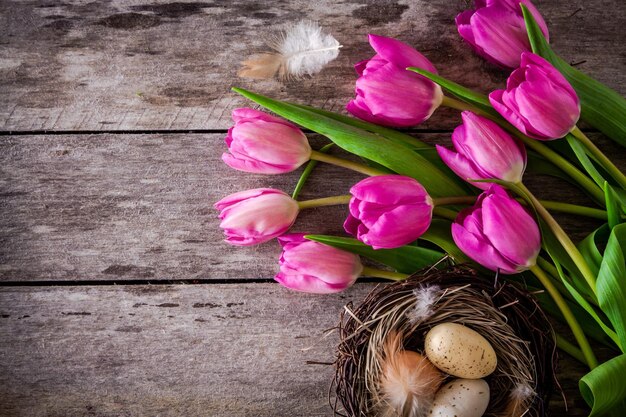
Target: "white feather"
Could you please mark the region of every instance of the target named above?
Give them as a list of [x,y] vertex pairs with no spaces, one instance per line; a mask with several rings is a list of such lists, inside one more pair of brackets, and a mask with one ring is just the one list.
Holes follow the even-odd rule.
[[437,303],[440,298],[440,287],[432,285],[434,286],[423,286],[413,291],[416,299],[415,306],[408,314],[408,316],[412,324],[416,324],[425,320],[433,314],[433,306]]
[[324,33],[317,23],[305,19],[295,24],[291,25],[267,44],[277,52],[258,55],[247,60],[242,63],[244,67],[239,72],[239,76],[260,79],[272,78],[278,74],[279,78],[299,78],[305,75],[312,75],[321,71],[323,67],[338,56],[341,45],[332,35]]

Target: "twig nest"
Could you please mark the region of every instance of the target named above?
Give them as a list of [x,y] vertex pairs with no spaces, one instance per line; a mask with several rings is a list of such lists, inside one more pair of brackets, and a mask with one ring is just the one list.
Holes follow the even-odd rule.
[[[453,267],[445,270],[432,269],[395,284],[382,284],[374,289],[358,307],[347,305],[341,318],[339,343],[334,384],[336,393],[335,414],[349,417],[446,415],[447,410],[468,409],[458,416],[519,417],[537,417],[545,415],[544,406],[556,383],[554,372],[556,353],[553,330],[532,295],[518,286],[508,283],[498,283],[494,276],[481,276],[477,271],[462,267]],[[389,364],[398,365],[403,357],[429,360],[433,369],[439,369],[441,377],[429,379],[429,386],[392,381],[394,385],[406,391],[390,391]],[[394,375],[402,375],[397,368]],[[403,406],[402,398],[409,398]],[[426,378],[414,378],[422,382]],[[427,375],[436,375],[430,370]]]

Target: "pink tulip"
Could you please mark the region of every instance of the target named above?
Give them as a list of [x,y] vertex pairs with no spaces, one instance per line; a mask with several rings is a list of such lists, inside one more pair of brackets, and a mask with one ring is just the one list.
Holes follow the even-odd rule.
[[575,127],[580,115],[580,103],[575,91],[563,76],[549,62],[537,55],[525,51],[522,55],[520,67],[512,72],[507,81],[507,90],[495,90],[489,96],[491,104],[501,115],[522,132],[528,136],[541,140],[550,140],[563,137]]
[[339,292],[351,286],[361,274],[363,267],[357,255],[316,242],[305,239],[303,234],[288,234],[277,238],[283,249],[279,262],[280,266],[280,271],[275,278],[281,285],[294,290],[319,294]]
[[[437,150],[441,158],[452,170],[464,180],[473,179],[497,179],[517,183],[521,181],[526,165],[526,152],[523,145],[514,139],[494,122],[488,119],[468,111],[462,113],[463,124],[457,127],[452,134],[452,139],[456,152],[447,149],[437,144]],[[477,187],[485,190],[490,187],[490,183],[471,182]]]
[[479,54],[494,64],[507,68],[515,68],[519,66],[521,53],[525,51],[531,51],[530,45],[520,4],[524,4],[529,10],[537,22],[545,37],[549,40],[548,28],[540,13],[529,0],[475,0],[476,9],[463,12],[456,17],[457,29],[462,38]]
[[250,108],[240,108],[233,110],[232,115],[235,125],[231,127],[225,140],[230,152],[222,155],[223,161],[229,166],[235,169],[247,172],[265,174],[279,174],[293,171],[310,159],[311,151],[307,138],[299,128],[284,120]]
[[220,213],[219,218],[222,220],[220,226],[224,231],[228,243],[239,246],[248,246],[266,242],[286,232],[295,221],[299,210],[297,202],[282,191],[268,188],[259,188],[231,194],[213,205]]
[[405,127],[417,125],[428,119],[441,103],[443,96],[441,87],[418,74],[406,70],[407,67],[418,67],[433,73],[437,73],[436,69],[428,59],[411,47],[402,42],[391,38],[370,34],[369,39],[370,44],[377,54],[373,58],[357,63],[355,69],[360,77],[356,82],[356,98],[348,103],[347,110],[356,117],[377,124],[396,127]]
[[413,178],[399,175],[382,175],[370,177],[361,181],[350,189],[352,196],[349,206],[350,213],[344,224],[346,232],[355,236],[364,243],[371,246],[375,249],[388,248],[396,248],[413,242],[427,230],[432,219],[433,201],[422,185]]
[[473,207],[462,210],[452,225],[452,235],[455,242],[460,249],[472,259],[484,267],[505,274],[514,274],[525,270],[535,265],[541,246],[541,238],[537,223],[521,204],[507,194],[506,190],[498,185],[494,184],[480,196]]

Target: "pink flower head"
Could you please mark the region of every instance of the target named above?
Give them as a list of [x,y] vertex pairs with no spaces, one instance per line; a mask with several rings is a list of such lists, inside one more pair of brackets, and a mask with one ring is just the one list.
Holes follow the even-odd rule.
[[539,12],[529,0],[475,0],[476,9],[462,12],[455,19],[458,31],[462,38],[479,54],[494,64],[507,68],[515,68],[519,66],[521,53],[525,51],[531,51],[530,45],[520,4],[524,4],[529,10],[537,22],[547,40],[549,40],[549,35],[547,25]]
[[356,97],[348,103],[347,110],[356,117],[377,124],[396,127],[405,127],[417,125],[428,119],[441,103],[443,95],[440,87],[423,76],[406,70],[407,67],[418,67],[433,73],[438,73],[430,61],[413,48],[398,40],[381,36],[369,34],[369,41],[376,54],[373,58],[356,64],[355,68],[359,76],[356,82]]
[[519,202],[509,196],[505,189],[494,183],[489,189],[479,196],[474,206],[461,211],[452,226],[452,235],[455,242],[460,249],[472,259],[484,267],[505,274],[514,274],[525,270],[535,265],[541,246],[541,239],[538,226],[533,218]]
[[303,234],[288,234],[277,238],[283,249],[279,260],[280,271],[275,278],[281,285],[294,290],[319,294],[339,292],[351,286],[361,274],[363,267],[357,255],[316,242],[305,239]]
[[222,154],[222,159],[228,166],[241,171],[264,174],[279,174],[293,171],[310,159],[311,151],[307,138],[299,128],[284,120],[250,108],[241,108],[233,110],[232,115],[235,125],[229,129],[227,136],[225,140],[230,152]]
[[222,220],[220,226],[224,231],[228,243],[239,246],[248,246],[266,242],[286,232],[295,221],[299,210],[297,202],[282,191],[268,188],[259,188],[231,194],[213,205],[220,213],[219,218]]
[[370,177],[361,181],[350,189],[352,196],[349,206],[350,213],[343,226],[346,232],[355,236],[364,243],[371,246],[375,249],[388,248],[396,248],[413,242],[427,230],[432,219],[433,201],[422,185],[413,178],[399,175],[382,175]]
[[550,63],[541,57],[525,51],[522,55],[520,67],[511,73],[507,81],[506,90],[495,90],[488,96],[492,105],[501,115],[522,132],[528,136],[541,140],[550,140],[563,137],[575,127],[580,115],[580,103],[575,91],[559,71],[554,68]]
[[[488,119],[468,111],[462,113],[463,124],[457,127],[452,134],[452,141],[456,152],[437,145],[437,151],[444,162],[458,175],[464,180],[473,179],[498,179],[515,183],[520,182],[524,173],[527,161],[525,148],[521,143],[514,139],[494,122]],[[491,187],[489,183],[472,182],[477,187],[485,190]]]

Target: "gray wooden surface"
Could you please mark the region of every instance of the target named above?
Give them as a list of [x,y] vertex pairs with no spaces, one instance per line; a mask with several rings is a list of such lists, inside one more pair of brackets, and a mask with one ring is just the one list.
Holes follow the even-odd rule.
[[[506,75],[473,55],[457,36],[451,20],[466,4],[461,0],[308,2],[299,0],[254,2],[244,1],[168,2],[160,1],[0,1],[0,416],[32,416],[207,415],[216,416],[331,415],[326,398],[333,369],[324,365],[306,365],[306,361],[332,362],[335,336],[321,337],[336,321],[344,303],[359,300],[373,287],[362,283],[339,295],[322,297],[290,292],[269,281],[276,271],[277,243],[251,248],[233,248],[223,244],[212,204],[223,195],[240,189],[268,186],[291,190],[299,173],[282,176],[256,176],[227,170],[219,161],[232,108],[249,104],[228,90],[233,85],[332,110],[341,110],[352,95],[354,75],[351,64],[372,54],[364,35],[370,32],[397,37],[416,46],[448,77],[485,92],[502,85]],[[553,46],[566,59],[624,94],[626,3],[614,0],[536,2],[550,26]],[[263,38],[281,25],[304,17],[319,20],[344,45],[340,57],[314,78],[280,84],[275,81],[254,82],[235,77],[240,60],[263,49]],[[307,198],[343,193],[361,176],[322,164],[301,196]],[[298,231],[341,233],[343,206],[303,212],[295,226]],[[430,143],[449,143],[449,132],[458,122],[458,115],[444,109],[415,132]],[[569,415],[585,415],[585,408],[576,392],[576,380],[585,370],[565,356],[560,368],[570,403]],[[564,185],[531,177],[529,186],[548,198],[587,201]],[[563,215],[567,228],[579,236],[592,225]],[[623,160],[623,149],[609,147],[599,134],[591,134],[604,147]],[[558,397],[552,405],[552,415],[566,415]]]

